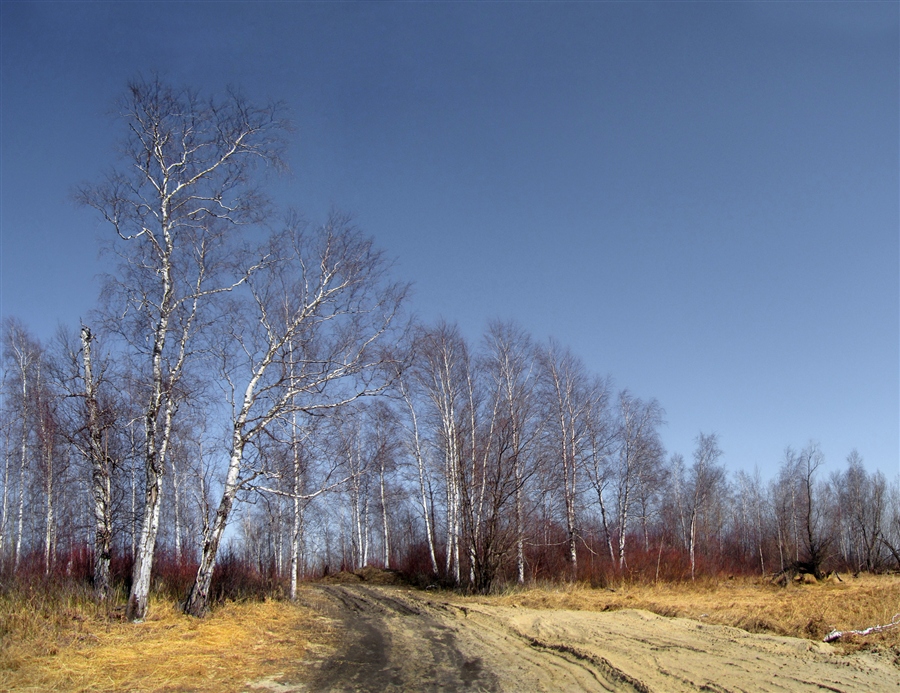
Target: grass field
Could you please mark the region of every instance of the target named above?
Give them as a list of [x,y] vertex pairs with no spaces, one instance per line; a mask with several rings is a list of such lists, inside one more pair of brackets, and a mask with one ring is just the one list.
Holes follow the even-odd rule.
[[330,639],[328,621],[307,608],[286,602],[228,603],[216,609],[208,618],[200,620],[182,615],[171,602],[153,601],[146,621],[139,624],[125,623],[118,614],[109,615],[85,599],[56,599],[22,592],[0,598],[0,691],[236,691],[247,683],[296,669],[301,662]]
[[[328,648],[336,635],[327,618],[304,606],[278,601],[228,603],[215,609],[207,619],[199,620],[182,615],[173,602],[153,601],[148,620],[139,624],[125,623],[119,611],[109,613],[86,598],[25,589],[0,595],[0,691],[234,691],[254,681],[297,669]],[[710,623],[734,626],[749,630],[821,640],[830,630],[860,629],[889,622],[900,610],[900,576],[844,576],[844,582],[775,586],[764,580],[744,578],[665,584],[629,584],[612,590],[581,585],[550,585],[509,590],[497,596],[459,598],[503,605],[543,609],[608,610],[639,607],[666,616],[688,617]],[[900,668],[900,630],[900,626],[882,633],[842,639],[839,647],[847,651],[874,647],[891,652]]]
[[[820,640],[832,630],[858,630],[890,622],[900,611],[900,575],[861,575],[855,578],[846,574],[840,582],[835,578],[815,584],[792,583],[783,588],[764,579],[742,578],[718,580],[704,579],[693,582],[625,585],[615,589],[596,589],[581,585],[560,585],[509,591],[503,595],[485,598],[493,603],[534,608],[553,608],[602,611],[629,608],[644,609],[665,616],[692,618],[709,623],[733,626],[757,633],[770,633]],[[900,625],[887,631],[862,637],[852,636],[841,638],[842,647],[849,650],[875,646],[894,649],[900,663]]]

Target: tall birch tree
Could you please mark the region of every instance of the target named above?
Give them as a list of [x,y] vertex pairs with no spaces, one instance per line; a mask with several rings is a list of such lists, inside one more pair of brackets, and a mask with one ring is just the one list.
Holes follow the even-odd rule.
[[562,488],[567,550],[567,559],[572,578],[577,577],[577,563],[579,472],[583,467],[583,460],[588,440],[588,422],[591,406],[587,375],[583,362],[570,351],[552,341],[540,354],[542,402],[549,420],[544,428],[548,449],[548,454],[555,462],[553,469],[562,483]]
[[629,523],[631,519],[636,492],[640,484],[650,477],[662,460],[664,452],[657,430],[663,421],[664,410],[655,399],[646,402],[634,396],[627,390],[623,390],[618,397],[618,453],[616,457],[616,481],[614,487],[616,506],[618,539],[617,558],[619,571],[623,572],[626,566],[626,547]]
[[40,343],[34,339],[22,323],[9,317],[3,324],[3,353],[8,377],[6,381],[7,390],[5,399],[12,405],[17,426],[16,436],[18,477],[13,552],[13,569],[18,570],[22,557],[25,526],[26,486],[31,461],[29,451],[37,411],[36,398],[41,361],[43,357]]
[[[534,348],[527,332],[512,323],[492,322],[485,338],[485,359],[488,376],[493,382],[497,405],[493,408],[499,411],[501,423],[498,429],[507,449],[508,462],[512,470],[515,508],[514,523],[516,554],[516,578],[519,585],[525,582],[525,509],[526,481],[533,471],[533,457],[539,426],[536,420],[536,373]],[[494,479],[503,479],[501,469]]]
[[705,434],[701,432],[696,439],[696,446],[693,457],[694,461],[688,476],[685,497],[686,501],[687,533],[691,574],[691,580],[695,579],[697,528],[703,513],[719,485],[723,483],[726,471],[717,463],[722,454],[716,434]]
[[218,355],[221,379],[230,399],[229,456],[222,483],[222,490],[214,518],[205,532],[198,571],[185,603],[185,613],[201,617],[207,612],[210,585],[220,543],[238,494],[271,473],[259,451],[260,438],[278,421],[290,418],[296,412],[309,416],[330,413],[355,400],[382,392],[389,383],[389,355],[380,346],[396,323],[407,286],[390,282],[389,264],[382,253],[344,217],[335,215],[323,227],[310,231],[298,224],[271,238],[258,256],[266,258],[260,269],[247,279],[241,295],[235,295],[226,332],[214,340],[226,346]]
[[433,442],[440,454],[445,492],[445,526],[446,536],[444,570],[457,584],[461,579],[460,552],[462,537],[462,489],[464,454],[464,442],[468,433],[466,412],[468,404],[466,388],[470,366],[468,347],[457,326],[442,322],[433,328],[425,330],[419,335],[416,374],[425,397],[429,403],[430,423],[434,431]]
[[107,314],[110,324],[117,327],[144,378],[143,442],[144,492],[142,519],[127,610],[129,620],[143,620],[147,610],[152,564],[159,524],[162,489],[174,419],[179,405],[179,386],[193,357],[192,340],[204,324],[204,309],[211,298],[241,283],[248,269],[229,266],[235,227],[262,221],[268,210],[264,199],[253,183],[252,172],[257,165],[280,165],[281,136],[285,128],[278,105],[254,106],[232,91],[219,98],[205,98],[193,90],[174,87],[157,79],[133,81],[119,107],[126,129],[121,166],[99,185],[83,187],[77,194],[81,202],[95,208],[116,233],[113,249],[121,260],[119,270],[106,284]]

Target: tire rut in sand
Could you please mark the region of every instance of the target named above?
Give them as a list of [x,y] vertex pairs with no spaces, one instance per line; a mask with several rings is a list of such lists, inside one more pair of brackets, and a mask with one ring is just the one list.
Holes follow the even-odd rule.
[[570,646],[546,642],[523,633],[476,607],[459,607],[444,603],[425,602],[436,608],[451,611],[455,610],[463,614],[465,626],[461,631],[467,639],[477,641],[479,651],[489,653],[497,674],[501,681],[501,690],[516,691],[599,691],[649,693],[650,689],[640,681],[615,667],[603,658],[594,656]]
[[480,611],[433,601],[401,589],[355,586],[327,586],[319,589],[330,601],[332,615],[342,622],[343,637],[340,650],[323,663],[308,685],[308,691],[482,691],[523,693],[527,691],[646,691],[642,685],[606,663],[572,649],[552,646],[521,635]]
[[499,691],[494,677],[477,656],[467,656],[460,651],[453,629],[404,601],[395,599],[379,590],[361,587],[330,586],[321,589],[332,602],[332,616],[342,622],[343,636],[340,650],[323,663],[308,685],[310,691],[391,691]]

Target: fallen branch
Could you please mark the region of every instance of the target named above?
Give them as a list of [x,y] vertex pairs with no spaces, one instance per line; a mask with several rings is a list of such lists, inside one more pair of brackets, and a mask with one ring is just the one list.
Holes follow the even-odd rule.
[[824,642],[832,642],[837,640],[846,635],[858,635],[863,636],[884,631],[900,625],[900,613],[894,615],[890,623],[871,627],[863,630],[857,630],[841,631],[835,630],[827,634],[824,639]]

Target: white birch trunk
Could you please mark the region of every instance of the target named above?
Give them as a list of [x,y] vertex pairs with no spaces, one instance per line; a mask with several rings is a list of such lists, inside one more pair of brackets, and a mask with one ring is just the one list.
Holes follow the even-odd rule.
[[363,520],[361,529],[363,533],[362,540],[362,548],[363,546],[361,567],[368,565],[369,541],[369,509],[370,503],[367,485],[366,484],[365,494],[363,498]]
[[420,493],[419,498],[424,520],[432,572],[435,576],[438,572],[438,566],[435,549],[434,532],[431,520],[431,514],[429,508],[426,485],[424,459],[421,446],[421,441],[416,411],[410,395],[405,383],[401,378],[399,384],[403,398],[409,408],[412,425],[412,433],[413,453],[416,461]]
[[42,416],[42,425],[45,466],[45,516],[44,549],[44,565],[45,575],[49,575],[52,569],[54,541],[54,504],[53,500],[54,486],[54,465],[52,444],[47,437],[50,433],[47,429],[46,423]]
[[93,583],[95,598],[99,601],[106,600],[109,594],[110,584],[111,543],[112,532],[111,511],[111,483],[108,459],[103,448],[96,388],[97,384],[94,379],[91,349],[92,334],[87,327],[82,327],[81,334],[85,396],[88,422],[89,454],[91,465],[91,487],[93,502],[94,540]]
[[383,540],[383,562],[385,570],[390,568],[390,540],[388,514],[386,501],[385,462],[381,458],[380,465],[380,496],[382,512]]
[[[173,285],[171,261],[173,243],[168,226],[167,192],[164,186],[161,192],[162,204],[161,222],[164,241],[161,258],[160,275],[162,279],[162,298],[154,333],[151,361],[151,396],[144,415],[145,437],[145,492],[143,516],[132,576],[132,587],[125,616],[131,621],[143,621],[149,604],[150,578],[158,530],[162,495],[162,479],[165,468],[165,460],[163,448],[167,445],[170,426],[160,427],[160,414],[165,407],[169,424],[173,413],[171,400],[165,401],[163,362],[163,354],[169,334],[169,323],[173,307]],[[162,432],[162,441],[157,440]]]
[[[212,524],[207,530],[196,577],[184,605],[184,613],[200,618],[207,614],[209,603],[209,593],[218,550],[224,532],[237,494],[243,486],[239,478],[243,461],[244,449],[250,435],[245,429],[250,412],[257,399],[257,387],[282,343],[271,343],[266,354],[254,371],[246,386],[240,410],[233,422],[232,430],[231,453],[221,499]],[[254,431],[259,431],[265,424],[273,419],[276,412],[270,411],[261,422],[257,422]]]
[[175,552],[176,562],[180,565],[183,557],[182,552],[182,529],[180,503],[181,503],[180,494],[180,482],[174,458],[171,461],[171,465],[173,492],[174,528]]
[[303,535],[303,508],[299,497],[300,489],[300,485],[295,483],[294,497],[292,499],[293,510],[291,532],[290,561],[290,598],[293,602],[297,597],[297,593],[299,574],[301,565],[300,560],[300,554]]
[[12,455],[8,452],[4,456],[3,489],[0,499],[0,561],[4,556],[6,533],[8,522],[8,509],[10,466]]
[[615,553],[612,540],[612,534],[610,529],[607,510],[602,488],[598,487],[597,491],[598,495],[598,500],[601,512],[601,517],[606,543],[610,557],[611,565],[615,566],[616,562]]
[[16,535],[14,557],[14,571],[17,571],[20,563],[24,524],[25,484],[27,460],[28,426],[28,386],[27,362],[20,360],[22,383],[22,433],[20,447],[20,463],[18,493],[18,506]]
[[521,585],[525,582],[524,534],[523,508],[522,477],[521,468],[517,454],[515,464],[516,491],[515,498],[516,540],[517,583]]
[[630,474],[626,473],[625,483],[625,487],[620,499],[618,537],[618,562],[619,572],[623,574],[626,564],[626,545],[627,527],[629,516],[630,492]]
[[137,484],[136,469],[132,463],[130,473],[130,498],[131,504],[130,527],[131,555],[133,559],[136,556],[137,550],[138,530],[137,523]]
[[18,494],[17,522],[15,548],[14,555],[14,571],[17,571],[20,563],[24,529],[25,488],[27,459],[27,429],[23,421],[23,434],[21,446],[21,454],[19,475]]
[[206,534],[196,577],[185,603],[184,613],[201,618],[207,614],[209,602],[209,593],[218,550],[236,496],[240,488],[238,480],[245,442],[240,434],[240,430],[236,425],[233,437],[232,450],[223,493],[212,524]]
[[696,524],[696,513],[692,511],[690,519],[689,549],[691,572],[691,576],[692,582],[695,578],[695,546]]

